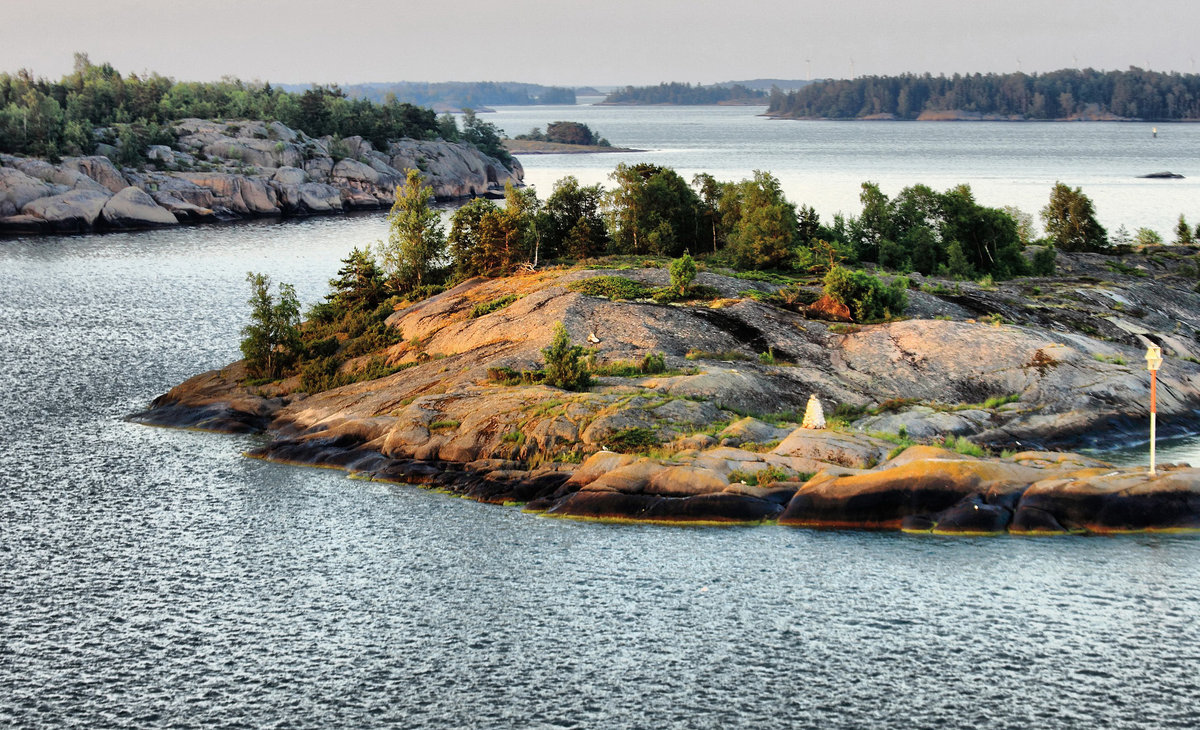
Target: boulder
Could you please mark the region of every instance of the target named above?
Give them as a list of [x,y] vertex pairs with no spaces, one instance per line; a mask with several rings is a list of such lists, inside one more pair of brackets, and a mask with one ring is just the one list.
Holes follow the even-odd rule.
[[0,167],[0,215],[13,215],[35,200],[48,197],[54,194],[49,184],[18,169],[10,167]]
[[49,228],[54,231],[73,232],[91,230],[111,196],[106,190],[81,189],[36,200],[25,205],[21,212],[44,220]]
[[980,431],[990,415],[979,410],[958,412],[936,411],[927,407],[916,407],[904,412],[882,414],[855,422],[855,428],[869,432],[900,433],[902,428],[909,438],[926,440],[947,436],[966,435]]
[[1144,468],[1104,468],[1083,469],[1065,477],[1044,479],[1035,483],[1025,491],[1017,507],[1013,531],[1036,534],[1063,531],[1083,531],[1099,533],[1200,530],[1200,469],[1185,467],[1166,467],[1151,477]]
[[796,493],[780,520],[781,524],[828,527],[855,527],[873,529],[899,529],[905,519],[912,516],[934,516],[959,503],[970,495],[977,494],[984,502],[1010,510],[1016,503],[1017,496],[1036,480],[1045,476],[1043,471],[1007,462],[958,458],[954,459],[919,459],[882,469],[849,476],[838,476],[823,472],[815,476]]
[[199,222],[214,218],[216,214],[209,208],[202,207],[184,201],[169,193],[157,192],[151,195],[156,203],[173,214],[179,222]]
[[97,155],[91,156],[63,159],[62,167],[74,170],[86,176],[111,192],[116,193],[124,189],[130,184],[108,157]]
[[826,463],[861,469],[870,468],[885,460],[892,446],[884,441],[828,430],[820,430],[797,428],[770,452],[784,456],[801,457]]
[[142,228],[177,225],[178,220],[172,212],[158,205],[150,195],[138,188],[130,186],[113,195],[103,207],[102,215],[106,224],[115,228]]
[[748,442],[757,443],[765,443],[782,441],[793,431],[777,427],[752,417],[746,417],[732,423],[716,435],[724,444],[727,440],[735,445]]

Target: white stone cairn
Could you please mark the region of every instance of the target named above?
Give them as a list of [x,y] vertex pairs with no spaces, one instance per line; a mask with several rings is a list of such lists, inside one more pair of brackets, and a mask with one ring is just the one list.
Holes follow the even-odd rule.
[[807,404],[805,413],[801,427],[808,429],[822,429],[826,428],[826,422],[821,404],[815,394],[812,394]]

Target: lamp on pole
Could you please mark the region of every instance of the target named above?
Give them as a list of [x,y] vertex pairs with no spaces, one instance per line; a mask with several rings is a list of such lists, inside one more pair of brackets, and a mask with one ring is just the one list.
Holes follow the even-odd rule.
[[1162,364],[1163,360],[1161,347],[1155,346],[1149,346],[1146,354],[1147,368],[1150,372],[1151,376],[1150,407],[1150,462],[1149,475],[1154,477],[1155,473],[1156,411],[1156,380],[1157,372]]

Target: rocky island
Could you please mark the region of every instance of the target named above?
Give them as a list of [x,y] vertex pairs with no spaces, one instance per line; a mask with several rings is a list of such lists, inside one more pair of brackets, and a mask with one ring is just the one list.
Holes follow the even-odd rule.
[[420,170],[437,197],[447,200],[501,193],[506,182],[520,184],[524,172],[515,160],[508,166],[467,143],[411,139],[393,140],[382,150],[360,136],[315,138],[277,122],[243,121],[211,121],[191,118],[175,121],[171,128],[177,140],[171,145],[149,145],[146,166],[116,166],[117,148],[101,145],[102,155],[67,157],[53,164],[43,159],[0,154],[0,233],[30,234],[158,227],[256,217],[317,215],[386,208],[394,202],[394,192],[409,170]]
[[[260,385],[248,379],[244,362],[196,376],[157,399],[136,421],[154,425],[269,434],[272,440],[251,455],[284,463],[340,468],[357,477],[424,485],[485,502],[512,505],[554,517],[677,524],[781,524],[812,527],[889,529],[946,534],[1048,534],[1200,529],[1200,469],[1167,465],[1150,477],[1144,468],[1117,468],[1094,457],[1049,449],[1087,445],[1113,446],[1145,439],[1150,381],[1141,359],[1147,343],[1161,345],[1168,356],[1158,381],[1160,424],[1167,433],[1191,430],[1200,404],[1200,294],[1194,292],[1196,255],[1192,249],[1161,247],[1114,260],[1094,253],[1059,254],[1059,276],[980,284],[917,276],[909,280],[907,319],[867,325],[832,322],[819,305],[780,299],[781,285],[720,270],[699,273],[693,294],[665,304],[644,294],[668,283],[668,273],[652,261],[644,268],[563,267],[497,278],[471,278],[434,297],[398,305],[385,320],[395,343],[342,365],[350,370],[374,356],[397,369],[389,375],[308,394],[298,376]],[[563,323],[571,341],[590,346],[591,387],[578,393],[551,386],[531,376],[546,358],[556,323]],[[825,405],[827,428],[800,428],[801,413],[812,395]],[[809,285],[805,302],[817,301],[819,286]]]

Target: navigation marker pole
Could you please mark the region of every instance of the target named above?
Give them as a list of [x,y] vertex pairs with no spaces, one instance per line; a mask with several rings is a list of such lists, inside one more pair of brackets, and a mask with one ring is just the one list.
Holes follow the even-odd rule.
[[1150,408],[1150,459],[1149,476],[1155,476],[1156,417],[1156,380],[1157,372],[1162,364],[1163,360],[1161,347],[1155,346],[1149,346],[1146,355],[1147,367],[1151,375]]

